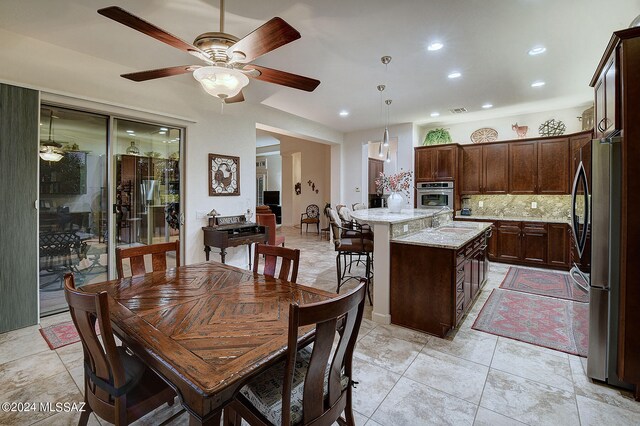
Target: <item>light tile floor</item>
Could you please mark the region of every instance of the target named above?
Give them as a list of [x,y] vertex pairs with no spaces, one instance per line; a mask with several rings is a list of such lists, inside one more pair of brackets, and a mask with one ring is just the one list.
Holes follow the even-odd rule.
[[[458,331],[445,340],[396,326],[378,325],[368,319],[363,320],[354,361],[354,379],[360,383],[354,391],[354,406],[357,424],[370,426],[427,425],[633,425],[640,425],[640,403],[634,401],[630,393],[592,382],[585,376],[585,359],[473,330],[471,326],[492,289],[499,286],[509,266],[492,263],[488,282]],[[69,320],[68,313],[42,319],[41,325],[0,334],[0,401],[71,402],[82,400],[82,350],[79,343],[51,351],[41,337],[38,328]],[[298,282],[333,291],[336,285],[335,256],[332,244],[312,233],[300,235],[297,228],[283,228],[287,246],[302,249]],[[69,425],[77,423],[78,415],[73,413],[0,413],[0,425],[10,424]],[[178,403],[172,407],[164,407],[137,422],[141,425],[159,424],[181,410]],[[180,425],[189,423],[187,414],[181,414],[167,424]],[[92,416],[90,424],[106,424]],[[371,318],[371,307],[365,311],[365,318]]]

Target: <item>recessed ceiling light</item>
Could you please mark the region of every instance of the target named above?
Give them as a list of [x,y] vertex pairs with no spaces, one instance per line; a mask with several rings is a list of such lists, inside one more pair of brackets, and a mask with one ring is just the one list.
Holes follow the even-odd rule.
[[544,53],[546,50],[547,49],[543,46],[538,46],[533,48],[528,51],[528,54],[532,56],[538,55]]
[[546,83],[543,81],[537,81],[531,84],[532,85],[530,86],[535,88],[544,86]]
[[166,131],[165,132],[169,129],[168,128],[162,127],[158,130],[162,131]]
[[459,78],[463,75],[461,73],[456,71],[456,72],[449,73],[447,77],[450,79],[454,79]]
[[126,132],[130,134],[134,133],[134,131],[132,130],[126,130]]
[[436,51],[442,49],[444,45],[442,43],[438,42],[433,42],[426,48],[430,51]]
[[485,103],[487,104],[483,104],[482,107],[484,109],[488,109],[493,107],[494,106],[490,103]]
[[164,135],[168,132],[164,131],[160,131],[159,133],[160,135]]
[[349,116],[349,112],[345,110],[343,110],[339,112],[339,114],[341,117],[345,117]]
[[429,115],[432,117],[437,117],[441,114],[438,112],[433,112]]

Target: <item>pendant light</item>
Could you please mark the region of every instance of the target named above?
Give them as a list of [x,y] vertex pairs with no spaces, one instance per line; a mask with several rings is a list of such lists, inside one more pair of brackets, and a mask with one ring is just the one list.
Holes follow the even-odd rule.
[[[380,93],[381,102],[380,106],[381,110],[381,115],[383,119],[382,94],[386,87],[386,86],[382,84],[377,86],[377,88]],[[383,145],[386,146],[388,145],[388,141],[386,145],[384,143],[384,137],[382,142],[379,145],[378,156],[382,158],[383,157],[384,157],[383,151],[382,149]],[[387,134],[387,142],[388,140],[388,135],[385,127],[385,134]]]
[[39,151],[39,155],[42,160],[55,162],[59,161],[63,158],[63,154],[60,149],[62,145],[58,143],[53,140],[53,129],[52,125],[53,121],[53,111],[49,110],[50,114],[50,118],[48,140],[41,144],[41,148]]
[[[383,135],[383,139],[382,145],[388,148],[389,142],[388,117],[388,114],[389,106],[391,102],[390,100],[386,100],[385,102],[387,105],[387,119],[385,123],[385,127]],[[382,58],[381,56],[381,61],[385,66],[385,77],[387,77],[388,71],[388,64],[391,62],[392,58],[391,56],[383,56]],[[381,94],[382,96],[382,91]]]

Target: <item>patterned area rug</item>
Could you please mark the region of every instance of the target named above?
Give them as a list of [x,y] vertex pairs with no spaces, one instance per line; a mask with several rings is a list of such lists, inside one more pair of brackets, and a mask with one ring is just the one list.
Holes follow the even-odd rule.
[[589,299],[589,295],[574,285],[568,273],[556,271],[547,271],[527,269],[516,267],[510,267],[509,271],[500,286],[500,288],[533,294],[588,303]]
[[[68,321],[43,328],[39,330],[44,339],[52,350],[75,343],[80,341],[80,338],[72,321]],[[99,335],[99,330],[96,322],[96,331]]]
[[580,356],[586,357],[588,348],[588,304],[555,298],[499,289],[494,289],[490,295],[472,327],[474,329],[552,349]]

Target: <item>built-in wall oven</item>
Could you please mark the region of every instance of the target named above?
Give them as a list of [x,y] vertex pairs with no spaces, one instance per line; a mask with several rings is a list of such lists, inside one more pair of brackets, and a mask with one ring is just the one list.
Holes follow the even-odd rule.
[[454,183],[449,181],[447,182],[421,182],[416,184],[416,192],[417,208],[432,209],[438,209],[445,207],[454,208]]

